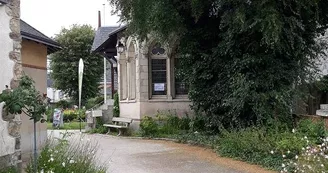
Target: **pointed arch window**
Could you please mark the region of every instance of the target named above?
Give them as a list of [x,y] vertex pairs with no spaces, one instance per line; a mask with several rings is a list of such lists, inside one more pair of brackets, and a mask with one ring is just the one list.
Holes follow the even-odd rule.
[[154,95],[167,95],[167,61],[166,50],[162,47],[160,43],[156,43],[151,50],[150,68],[151,74],[151,94]]

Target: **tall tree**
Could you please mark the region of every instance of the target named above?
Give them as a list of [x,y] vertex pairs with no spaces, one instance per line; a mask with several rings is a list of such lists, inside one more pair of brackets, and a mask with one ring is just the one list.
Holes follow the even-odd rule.
[[178,0],[109,0],[123,20],[129,24],[128,31],[139,36],[141,40],[146,39],[147,33],[153,33],[163,40],[169,41],[174,37],[178,38],[179,44],[177,51],[181,57],[181,73],[190,85],[189,95],[195,109],[206,113],[209,121],[208,126],[214,128],[235,126],[240,125],[245,126],[256,123],[268,123],[278,116],[287,117],[290,113],[296,90],[295,86],[306,80],[311,75],[309,74],[318,55],[322,53],[323,45],[315,39],[321,34],[325,33],[328,21],[328,0],[188,0],[184,1]]
[[84,71],[82,93],[82,100],[83,102],[90,98],[94,97],[98,94],[99,88],[99,83],[102,77],[103,71],[103,59],[99,55],[91,54],[91,49],[95,33],[94,29],[88,25],[74,25],[68,29],[64,28],[55,38],[56,41],[61,44],[62,50],[57,52],[51,56],[51,67],[52,73],[51,75],[54,80],[55,87],[61,90],[66,93],[72,98],[76,101],[78,100],[78,73],[79,59],[82,58],[84,62]]

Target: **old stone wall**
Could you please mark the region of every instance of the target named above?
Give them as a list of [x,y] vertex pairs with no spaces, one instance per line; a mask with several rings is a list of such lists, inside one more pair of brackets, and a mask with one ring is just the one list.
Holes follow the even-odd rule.
[[[21,56],[20,50],[21,48],[20,21],[20,0],[9,0],[7,4],[1,4],[0,7],[0,52],[0,93],[5,87],[6,84],[12,89],[18,87],[19,79],[22,73]],[[21,122],[20,115],[11,115],[6,113],[2,109],[4,103],[0,103],[0,141],[2,148],[0,151],[0,170],[4,167],[11,166],[21,166],[20,135],[20,130]]]

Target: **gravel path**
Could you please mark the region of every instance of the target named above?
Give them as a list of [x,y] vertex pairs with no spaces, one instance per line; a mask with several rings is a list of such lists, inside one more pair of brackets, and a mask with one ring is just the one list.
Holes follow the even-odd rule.
[[[165,141],[159,141],[135,139],[123,138],[113,136],[93,134],[95,135],[85,135],[84,137],[93,142],[97,142],[99,146],[98,159],[108,167],[108,173],[276,173],[272,171],[267,171],[257,166],[241,162],[226,158],[217,157],[217,155],[208,149]],[[58,136],[59,132],[55,132],[54,136]],[[79,135],[78,131],[75,135]]]

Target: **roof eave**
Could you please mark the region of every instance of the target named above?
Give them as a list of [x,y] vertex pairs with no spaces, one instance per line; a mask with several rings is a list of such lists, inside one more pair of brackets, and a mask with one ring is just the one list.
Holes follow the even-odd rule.
[[0,0],[0,5],[3,4],[7,4],[8,2],[8,0]]
[[50,52],[55,52],[62,49],[62,47],[58,44],[50,43],[50,42],[45,40],[38,37],[36,37],[30,34],[23,32],[21,32],[22,38],[30,40],[46,45],[48,49],[49,49],[49,48],[53,50],[53,51]]
[[113,35],[117,34],[117,33],[122,31],[126,29],[127,28],[126,24],[125,26],[120,27],[117,29],[113,31],[108,34],[108,39],[99,46],[94,50],[93,49],[92,53],[96,53],[101,51],[101,50],[104,46],[105,45],[106,45]]

